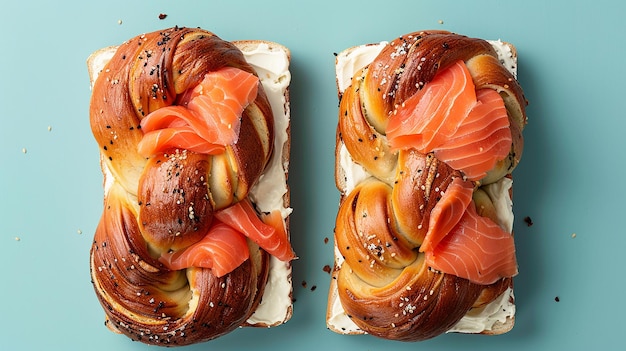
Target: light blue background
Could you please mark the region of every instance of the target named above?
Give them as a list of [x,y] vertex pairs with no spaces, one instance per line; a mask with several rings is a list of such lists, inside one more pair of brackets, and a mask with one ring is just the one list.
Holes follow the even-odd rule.
[[[292,150],[290,178],[293,212],[291,221],[293,244],[300,258],[294,265],[294,319],[275,329],[242,329],[207,344],[188,347],[184,350],[228,349],[291,350],[442,350],[465,349],[495,350],[618,349],[623,339],[625,275],[626,162],[625,67],[626,7],[617,1],[320,1],[303,3],[292,1],[100,1],[68,2],[23,0],[4,3],[0,15],[3,28],[0,55],[0,204],[0,268],[4,272],[0,289],[0,350],[140,350],[155,349],[111,333],[103,325],[103,313],[90,285],[88,255],[93,233],[101,212],[102,195],[97,146],[90,132],[88,120],[89,84],[85,61],[92,50],[119,43],[135,35],[171,26],[198,26],[214,31],[226,40],[263,39],[278,42],[292,49]],[[383,341],[368,336],[350,337],[337,335],[325,329],[325,306],[330,276],[321,269],[332,262],[332,234],[338,197],[333,178],[333,156],[337,106],[333,53],[353,45],[390,39],[419,29],[448,29],[471,36],[509,41],[519,49],[519,78],[529,101],[525,152],[515,175],[515,227],[520,273],[516,279],[517,321],[514,330],[504,336],[446,335],[418,344]],[[522,219],[528,215],[535,223],[529,228]],[[159,21],[160,12],[168,17]]]

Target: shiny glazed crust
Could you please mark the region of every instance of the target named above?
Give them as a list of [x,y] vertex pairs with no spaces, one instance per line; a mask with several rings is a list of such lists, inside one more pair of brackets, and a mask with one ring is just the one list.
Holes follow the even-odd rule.
[[113,179],[105,195],[103,214],[96,231],[91,252],[91,273],[95,291],[106,313],[107,325],[113,330],[145,343],[167,345],[185,345],[209,340],[225,334],[244,324],[260,302],[269,274],[269,255],[255,244],[249,242],[251,257],[231,273],[219,278],[208,269],[192,268],[181,271],[169,271],[156,259],[162,252],[183,248],[196,241],[212,221],[214,211],[224,208],[248,196],[248,192],[262,173],[272,153],[273,127],[272,110],[261,85],[256,99],[243,113],[239,142],[228,147],[224,154],[211,156],[179,151],[162,154],[146,159],[137,153],[137,144],[143,135],[138,124],[142,117],[159,108],[174,104],[178,95],[199,83],[205,73],[231,66],[256,74],[237,47],[205,30],[176,27],[135,37],[121,45],[94,82],[90,111],[92,132],[100,147],[103,170]]
[[[434,337],[449,330],[472,308],[482,306],[492,301],[512,285],[512,279],[506,278],[488,286],[478,285],[456,276],[436,271],[426,265],[424,255],[417,251],[428,229],[430,213],[439,198],[439,193],[446,190],[453,178],[464,176],[429,154],[422,154],[414,150],[391,152],[384,133],[389,115],[408,98],[430,82],[439,71],[462,59],[466,64],[477,88],[495,89],[503,97],[509,116],[513,141],[509,157],[499,163],[486,177],[476,184],[475,201],[480,214],[496,220],[496,210],[488,196],[482,196],[480,186],[509,176],[521,157],[523,146],[522,130],[526,122],[525,108],[526,102],[521,88],[515,78],[500,62],[494,49],[488,42],[443,31],[426,31],[407,34],[390,42],[372,62],[354,75],[350,86],[339,92],[340,104],[336,143],[336,163],[335,176],[338,189],[342,192],[335,230],[335,244],[340,257],[335,266],[329,299],[339,299],[347,315],[363,332],[383,338],[406,341],[417,341]],[[357,184],[352,191],[346,192],[344,171],[340,164],[339,150],[344,144],[353,161],[361,166],[372,176]],[[514,322],[511,318],[505,325],[499,324],[485,334],[508,332]],[[336,332],[345,333],[333,326],[328,326]]]

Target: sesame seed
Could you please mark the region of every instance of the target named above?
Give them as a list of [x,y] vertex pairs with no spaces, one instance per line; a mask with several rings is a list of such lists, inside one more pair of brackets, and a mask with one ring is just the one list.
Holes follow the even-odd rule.
[[80,229],[78,229],[77,232],[77,234],[80,234],[78,235],[82,234],[82,230]]
[[122,24],[122,20],[120,19],[117,21],[118,25],[121,25]]
[[20,241],[21,240],[19,236],[16,236],[15,239],[15,241]]
[[27,149],[26,148],[22,148],[22,151],[25,155],[27,153]]
[[48,131],[52,131],[52,127],[50,126],[48,126],[47,129]]

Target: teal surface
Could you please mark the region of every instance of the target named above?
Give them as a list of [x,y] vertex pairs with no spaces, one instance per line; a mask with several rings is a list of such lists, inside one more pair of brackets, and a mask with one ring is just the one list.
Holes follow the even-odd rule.
[[[141,350],[156,349],[109,332],[103,325],[103,313],[90,284],[88,258],[92,237],[102,209],[102,191],[97,146],[89,130],[88,109],[90,92],[85,59],[95,49],[119,43],[137,34],[176,25],[206,28],[229,40],[262,39],[279,42],[292,50],[292,148],[290,178],[293,212],[291,222],[293,244],[300,258],[294,265],[294,317],[285,325],[271,329],[241,329],[209,343],[182,348],[186,350],[458,350],[556,350],[621,349],[625,312],[626,218],[626,145],[624,37],[626,33],[625,6],[618,1],[321,1],[301,3],[294,1],[98,1],[68,2],[23,0],[6,2],[2,7],[3,43],[0,58],[0,189],[0,266],[4,273],[0,290],[0,350]],[[529,100],[525,152],[515,175],[515,229],[520,273],[515,281],[517,316],[515,328],[508,334],[496,337],[450,334],[416,344],[385,341],[368,336],[339,336],[325,329],[325,310],[329,276],[322,267],[332,264],[332,234],[338,194],[334,186],[333,159],[337,105],[333,53],[358,44],[388,40],[412,31],[435,28],[488,39],[501,39],[516,44],[519,54],[519,79]],[[531,227],[523,221],[528,215],[534,223]]]

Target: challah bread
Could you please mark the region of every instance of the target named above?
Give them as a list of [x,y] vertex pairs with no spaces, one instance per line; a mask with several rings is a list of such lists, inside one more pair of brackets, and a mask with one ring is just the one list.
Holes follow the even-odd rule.
[[[132,38],[118,47],[109,47],[94,52],[87,61],[92,85],[90,117],[93,134],[100,148],[105,194],[103,214],[96,231],[91,252],[91,273],[95,291],[106,313],[107,327],[144,343],[164,345],[185,345],[214,339],[241,326],[275,326],[290,320],[292,311],[291,259],[295,258],[288,241],[290,202],[287,180],[290,142],[289,73],[290,51],[277,43],[261,41],[228,42],[205,30],[175,27]],[[152,150],[149,155],[141,154],[141,144],[147,144],[146,122],[157,111],[168,111],[156,131],[177,129],[175,134],[185,134],[198,121],[177,112],[200,104],[188,95],[209,95],[210,85],[204,83],[213,73],[234,72],[250,80],[250,102],[240,105],[241,111],[226,127],[235,131],[232,140],[224,145],[212,141],[212,152],[193,151],[197,145],[207,145],[207,138],[186,148],[176,143]],[[234,207],[246,209],[252,223],[275,242],[268,243],[230,222]],[[237,93],[225,85],[214,105]],[[221,242],[216,233],[220,224],[228,233]],[[209,127],[194,133],[211,138]],[[190,250],[201,242],[210,242],[198,250]],[[282,247],[282,253],[270,245],[277,241]],[[168,141],[167,134],[161,133],[155,139]],[[235,257],[241,264],[227,262]],[[187,265],[177,269],[181,261]]]
[[[443,31],[425,31],[407,34],[390,42],[352,47],[338,54],[335,62],[340,103],[337,133],[335,178],[341,197],[335,228],[335,262],[329,294],[327,327],[340,334],[369,334],[386,339],[413,341],[428,339],[446,332],[501,334],[513,328],[515,310],[512,277],[518,273],[512,237],[512,171],[519,161],[523,147],[522,131],[526,123],[525,98],[516,78],[516,50],[511,44],[471,38]],[[461,241],[469,232],[490,245],[487,262]],[[484,118],[500,120],[500,127],[485,126]],[[471,97],[464,113],[459,106],[466,95]],[[490,129],[494,132],[484,137],[471,134]],[[493,105],[491,112],[481,115],[477,110]],[[480,126],[466,133],[470,120]],[[448,157],[451,149],[462,156]]]

